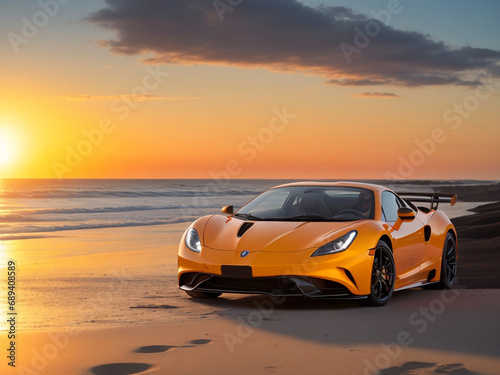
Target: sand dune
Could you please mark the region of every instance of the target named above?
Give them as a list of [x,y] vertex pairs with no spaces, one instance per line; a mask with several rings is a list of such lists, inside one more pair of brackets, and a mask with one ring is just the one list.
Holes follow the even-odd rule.
[[500,277],[497,272],[500,268],[500,202],[490,204],[482,205],[472,210],[475,214],[468,216],[457,218],[452,220],[457,230],[459,241],[458,247],[459,251],[459,257],[458,266],[460,283],[470,288],[500,288]]

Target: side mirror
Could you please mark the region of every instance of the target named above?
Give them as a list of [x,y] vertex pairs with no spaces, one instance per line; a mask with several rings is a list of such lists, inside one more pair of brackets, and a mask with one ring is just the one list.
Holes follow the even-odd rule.
[[455,194],[451,197],[450,201],[450,205],[453,206],[456,204],[457,200],[457,194]]
[[228,205],[230,206],[224,206],[221,211],[223,212],[221,213],[229,214],[233,214],[233,205]]
[[410,208],[406,207],[402,207],[398,209],[398,217],[402,220],[412,221],[415,217],[415,212]]

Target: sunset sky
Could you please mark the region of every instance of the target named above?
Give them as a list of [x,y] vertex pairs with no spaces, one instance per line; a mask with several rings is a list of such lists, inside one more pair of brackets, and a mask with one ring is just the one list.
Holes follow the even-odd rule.
[[471,1],[459,0],[423,1],[307,0],[106,0],[18,0],[0,3],[1,64],[0,107],[0,178],[221,178],[366,179],[398,178],[421,179],[500,179],[500,22],[500,2],[496,0]]

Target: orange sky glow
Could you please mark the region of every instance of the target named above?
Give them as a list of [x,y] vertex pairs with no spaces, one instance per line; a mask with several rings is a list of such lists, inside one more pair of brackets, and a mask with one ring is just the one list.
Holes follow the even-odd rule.
[[[450,16],[458,21],[440,29],[440,15],[432,15],[424,24],[425,4],[412,5],[392,13],[393,18],[373,39],[372,43],[349,56],[353,63],[345,62],[341,41],[354,45],[356,29],[347,27],[344,36],[323,48],[321,38],[306,40],[299,51],[287,37],[287,18],[275,20],[282,27],[266,30],[266,24],[239,42],[231,39],[193,41],[188,50],[181,34],[189,31],[170,23],[164,33],[170,36],[151,43],[151,38],[162,34],[157,30],[127,38],[132,27],[126,20],[109,28],[102,9],[109,8],[119,17],[127,11],[127,1],[117,1],[119,6],[96,0],[83,4],[59,5],[53,16],[47,12],[47,22],[30,36],[22,18],[30,20],[44,10],[32,2],[22,1],[17,5],[1,5],[12,17],[1,26],[3,79],[0,91],[0,178],[259,178],[316,179],[500,179],[500,128],[498,124],[500,101],[500,42],[484,38],[500,26],[475,21],[470,33],[453,39],[444,31],[462,30],[459,19],[472,10],[467,6],[458,6]],[[403,71],[414,58],[402,59],[393,50],[405,45],[411,31],[426,34],[443,49],[443,61],[417,61],[413,70]],[[198,39],[214,29],[249,23],[259,10],[243,4],[219,19],[216,9],[207,9],[210,29],[201,30]],[[338,25],[348,18],[367,26],[371,7],[380,12],[387,2],[367,3],[347,14],[348,1],[325,1]],[[311,14],[321,20],[327,12],[314,1],[288,1],[288,12]],[[396,47],[381,41],[389,31],[402,40]],[[492,8],[480,10],[478,17],[496,13],[497,3],[487,2]],[[145,9],[139,15],[147,24],[155,15]],[[275,39],[289,45],[271,44]],[[318,35],[333,32],[324,28]],[[476,64],[474,70],[461,66]],[[383,53],[393,53],[394,57],[383,57]],[[301,50],[311,45],[307,55]],[[185,10],[176,9],[179,18]],[[248,49],[255,60],[248,60]]]

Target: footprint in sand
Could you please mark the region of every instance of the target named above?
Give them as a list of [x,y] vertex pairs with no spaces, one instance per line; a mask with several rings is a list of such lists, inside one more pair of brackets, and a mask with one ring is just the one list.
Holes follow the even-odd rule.
[[202,345],[210,343],[213,340],[207,339],[196,339],[198,340],[193,340],[189,342],[190,344],[197,345]]
[[111,364],[107,364],[94,367],[90,369],[90,372],[95,375],[124,375],[137,374],[147,370],[153,366],[151,364],[141,363],[113,363]]
[[159,353],[168,351],[169,349],[176,348],[184,348],[193,347],[196,345],[202,345],[210,343],[213,340],[207,339],[195,339],[197,340],[192,340],[188,343],[189,345],[174,346],[168,345],[156,345],[146,346],[140,347],[134,350],[134,352],[139,353]]
[[150,346],[146,346],[140,347],[134,350],[134,352],[139,353],[156,353],[165,352],[172,348],[176,348],[178,346],[158,345],[154,345]]
[[[113,363],[93,367],[89,371],[94,375],[128,375],[141,373],[151,368],[152,364],[140,363]],[[213,340],[207,339],[197,339],[189,341],[188,345],[177,346],[165,345],[153,345],[140,347],[134,350],[135,353],[159,353],[166,352],[173,348],[187,348],[210,343]]]
[[142,305],[132,306],[128,307],[131,309],[174,309],[178,308],[178,306],[166,305],[159,305],[150,304],[146,305]]
[[384,369],[380,371],[380,375],[428,375],[440,374],[461,375],[481,375],[471,371],[464,367],[463,363],[458,363],[446,364],[440,365],[436,363],[418,362],[407,362],[399,367],[392,367]]

